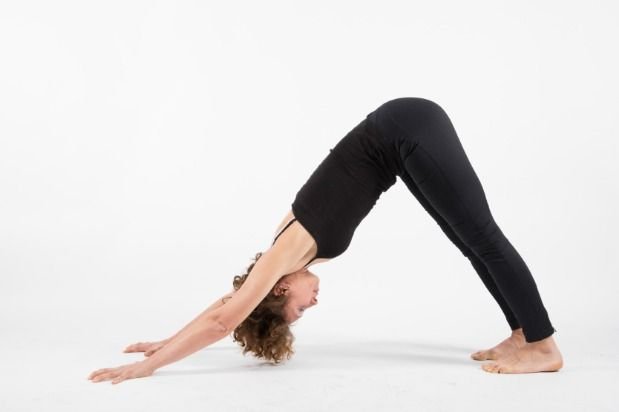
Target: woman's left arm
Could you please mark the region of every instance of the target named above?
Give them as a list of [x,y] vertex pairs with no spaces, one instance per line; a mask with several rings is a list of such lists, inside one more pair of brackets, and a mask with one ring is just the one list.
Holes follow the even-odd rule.
[[285,242],[277,242],[258,261],[252,270],[252,274],[234,294],[228,303],[222,305],[207,313],[203,317],[199,317],[178,333],[173,339],[147,359],[115,368],[107,368],[94,371],[88,378],[95,382],[112,378],[113,385],[127,379],[144,377],[152,375],[156,369],[179,360],[205,347],[222,339],[234,330],[258,305],[270,291],[280,277],[289,272],[292,267],[297,264],[307,251],[303,248],[291,247]]
[[214,310],[225,304],[225,299],[228,299],[232,297],[235,291],[234,290],[224,295],[218,299],[209,306],[201,313],[188,324],[175,334],[171,337],[166,339],[165,341],[168,342],[172,340],[182,332],[194,324],[204,320],[206,316]]
[[222,339],[227,335],[227,331],[218,325],[213,319],[208,317],[212,311],[205,311],[181,330],[156,352],[146,359],[114,368],[105,368],[97,370],[91,373],[88,378],[94,382],[112,379],[112,385],[127,379],[146,377],[151,375],[159,368],[165,365],[179,360],[209,345]]
[[209,313],[226,303],[225,300],[231,298],[235,291],[234,288],[232,291],[224,295],[218,299],[209,306],[201,313],[189,323],[176,333],[170,337],[157,342],[138,342],[127,346],[123,352],[128,353],[143,352],[145,356],[149,356],[162,348],[182,331],[186,329],[191,325],[202,319]]

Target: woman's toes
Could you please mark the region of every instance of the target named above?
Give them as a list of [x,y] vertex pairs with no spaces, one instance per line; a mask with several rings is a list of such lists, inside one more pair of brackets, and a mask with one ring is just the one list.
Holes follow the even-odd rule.
[[500,353],[493,349],[489,349],[483,353],[483,356],[481,360],[497,360]]
[[475,360],[491,360],[495,358],[492,350],[481,350],[483,351],[478,351],[474,353],[471,357]]
[[497,363],[489,363],[482,365],[482,367],[485,371],[492,373],[497,373],[500,367],[501,366]]

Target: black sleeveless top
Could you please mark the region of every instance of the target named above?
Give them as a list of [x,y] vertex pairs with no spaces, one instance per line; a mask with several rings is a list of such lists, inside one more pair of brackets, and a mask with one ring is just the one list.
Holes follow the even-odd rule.
[[401,166],[396,149],[377,133],[376,126],[375,112],[371,112],[332,148],[297,193],[291,206],[295,218],[288,222],[275,238],[273,244],[285,229],[289,227],[294,221],[298,221],[313,237],[317,245],[317,254],[305,266],[318,258],[333,258],[340,255],[348,248],[357,227],[375,205],[381,194],[390,188],[396,181],[396,176],[401,172]]

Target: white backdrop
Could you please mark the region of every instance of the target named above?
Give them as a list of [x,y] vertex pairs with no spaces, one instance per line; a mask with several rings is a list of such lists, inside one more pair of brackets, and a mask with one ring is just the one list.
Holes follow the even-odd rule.
[[[1,410],[143,410],[168,409],[183,399],[187,410],[362,409],[485,407],[557,407],[608,411],[618,401],[605,383],[618,377],[617,277],[618,143],[618,6],[611,1],[560,1],[397,1],[230,2],[170,1],[0,1],[0,324]],[[346,254],[310,269],[322,279],[319,303],[294,327],[297,355],[284,367],[247,373],[262,363],[242,355],[228,338],[147,378],[114,386],[85,380],[90,371],[140,359],[120,352],[129,343],[167,338],[230,288],[233,276],[244,272],[254,254],[267,249],[296,192],[335,143],[380,103],[403,95],[431,98],[447,111],[484,188],[495,219],[530,267],[554,326],[566,367],[558,374],[499,377],[484,372],[467,353],[499,343],[510,332],[505,319],[466,258],[454,247],[399,179],[359,227]],[[525,397],[513,400],[514,378]],[[570,386],[590,385],[587,390],[569,391]]]

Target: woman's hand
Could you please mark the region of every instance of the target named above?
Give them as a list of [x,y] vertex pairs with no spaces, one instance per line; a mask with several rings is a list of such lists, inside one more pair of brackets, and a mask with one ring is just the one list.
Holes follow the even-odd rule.
[[124,349],[124,353],[144,352],[144,356],[150,356],[157,351],[167,344],[170,339],[166,339],[161,341],[155,342],[140,342],[130,345]]
[[148,359],[130,364],[124,365],[114,368],[106,368],[97,370],[91,373],[88,378],[93,382],[97,382],[112,379],[112,384],[116,384],[128,379],[131,379],[145,377],[152,375],[154,371],[147,363]]

